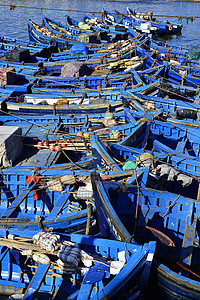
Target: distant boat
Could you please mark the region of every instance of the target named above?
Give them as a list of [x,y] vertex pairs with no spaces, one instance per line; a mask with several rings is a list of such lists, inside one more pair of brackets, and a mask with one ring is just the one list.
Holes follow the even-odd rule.
[[155,20],[157,19],[152,17],[153,13],[152,12],[140,13],[136,13],[129,8],[127,6],[127,15],[119,12],[120,11],[116,11],[113,13],[111,13],[103,9],[102,14],[103,21],[108,25],[110,24],[117,25],[125,26],[126,28],[131,27],[144,33],[150,34],[151,33],[156,36],[169,35],[175,34],[180,35],[181,33],[182,28],[182,24],[171,23],[171,22],[163,20]]
[[[52,32],[48,30],[48,29],[41,25],[41,26],[29,19],[28,22],[28,26],[29,40],[32,42],[36,42],[53,45],[57,45],[60,48],[73,46],[76,42],[81,42],[80,40],[78,41],[77,39],[77,35],[72,35],[74,34],[67,36],[68,35],[63,36],[63,35],[58,36],[58,34]],[[88,45],[91,44],[100,44],[100,41],[96,41],[96,37],[89,35],[91,36],[87,36],[84,42],[84,44]]]
[[134,21],[145,23],[149,22],[151,25],[152,26],[156,27],[158,30],[157,34],[160,35],[170,35],[175,34],[180,35],[182,30],[182,24],[173,23],[168,21],[169,20],[160,20],[153,17],[153,13],[149,11],[148,11],[144,13],[138,13],[134,11],[127,7],[127,12],[128,16],[124,15],[125,23],[128,18],[132,18],[133,23],[134,25]]
[[76,44],[76,38],[72,36],[68,39],[60,38],[51,32],[46,29],[46,30],[42,32],[39,25],[33,22],[33,21],[29,19],[28,22],[28,28],[29,40],[32,42],[43,43],[45,44],[56,45],[59,47],[65,47],[66,45],[70,45],[72,46],[75,42]]
[[140,21],[136,20],[133,22],[132,23],[133,19],[131,18],[129,16],[127,21],[127,16],[122,14],[117,11],[115,13],[111,13],[103,9],[102,12],[102,17],[103,21],[106,25],[113,26],[118,26],[119,28],[123,28],[127,30],[129,33],[131,30],[135,30],[140,33],[145,35],[152,36],[157,36],[157,34],[158,28],[155,26],[153,26],[149,23],[143,23]]
[[[66,22],[71,28],[75,28],[76,29],[80,32],[84,30],[80,28],[79,23],[81,22],[85,24],[85,31],[93,32],[102,30],[105,31],[109,32],[109,26],[106,26],[100,22],[101,21],[97,19],[91,20],[93,19],[86,16],[84,19],[84,21],[79,21],[73,18],[68,15],[65,15]],[[88,21],[88,22],[86,21],[87,19]],[[93,25],[92,23],[93,21]]]

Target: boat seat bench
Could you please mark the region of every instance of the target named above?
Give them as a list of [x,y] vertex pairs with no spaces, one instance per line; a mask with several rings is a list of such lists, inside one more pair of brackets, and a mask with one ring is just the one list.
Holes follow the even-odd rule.
[[[81,286],[77,299],[78,300],[85,300],[89,299],[91,292],[93,284],[94,283],[88,283],[90,284],[84,283],[82,283]],[[89,271],[88,270],[85,274],[84,278],[86,277]]]
[[179,141],[177,144],[175,151],[177,152],[184,153],[187,141]]
[[11,204],[4,212],[0,217],[0,218],[4,217],[2,218],[9,218],[18,207],[25,198],[34,187],[35,187],[36,183],[32,183],[34,184],[29,184],[29,186],[22,190],[22,191],[14,200]]
[[192,217],[188,216],[183,240],[182,247],[181,256],[180,261],[190,266],[192,262],[192,256],[194,241],[196,231],[197,221],[197,217],[194,217],[193,223],[191,225],[191,218]]
[[49,216],[45,219],[52,219],[54,220],[60,212],[67,201],[70,195],[69,193],[67,194],[68,193],[63,193],[58,199],[55,203],[54,207],[51,212]]
[[24,295],[23,300],[29,300],[33,299],[35,294],[36,294],[40,287],[44,278],[45,278],[46,274],[47,273],[50,266],[50,264],[44,264],[40,263],[38,268],[30,283]]

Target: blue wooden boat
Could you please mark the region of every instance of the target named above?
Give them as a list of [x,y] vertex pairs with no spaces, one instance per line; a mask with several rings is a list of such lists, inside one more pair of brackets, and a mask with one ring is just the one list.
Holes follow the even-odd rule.
[[53,32],[53,33],[62,35],[68,37],[70,36],[68,35],[76,35],[80,34],[80,31],[75,28],[73,28],[67,25],[61,24],[61,23],[51,19],[43,15],[42,18],[42,22],[43,26],[45,26],[48,30]]
[[[145,64],[145,69],[137,72],[135,72],[134,68],[132,71],[133,81],[134,85],[139,83],[143,85],[148,84],[157,80],[159,80],[161,88],[163,85],[163,95],[164,93],[165,89],[174,90],[174,95],[170,95],[177,99],[177,94],[181,94],[181,93],[185,96],[191,97],[191,93],[193,97],[198,95],[197,91],[198,81],[198,76],[193,76],[189,75],[185,77],[185,75],[178,72],[178,69],[174,68],[170,69],[170,65],[169,68],[169,78],[167,78],[168,74],[168,67],[166,67],[166,64],[162,65],[161,64],[156,66],[157,67],[152,67],[149,65],[150,59]],[[193,78],[195,79],[192,81],[189,80]],[[176,77],[175,79],[175,75],[177,75]],[[152,80],[151,78],[152,75]]]
[[[93,29],[93,27],[88,26],[86,23],[82,22],[78,23],[78,27],[74,28],[74,27],[68,25],[64,25],[60,23],[48,18],[44,16],[43,17],[43,25],[50,31],[57,35],[61,35],[64,37],[68,38],[70,34],[77,36],[77,40],[79,40],[79,35],[88,33],[91,37],[91,39],[93,34],[93,38],[95,44],[100,42],[104,43],[111,42],[112,37],[109,33],[109,30],[98,28],[98,30]],[[90,28],[84,30],[85,26]]]
[[[106,54],[110,52],[110,48],[112,44],[108,44],[90,45],[92,46],[88,45],[87,46],[82,43],[77,43],[73,45],[70,49],[64,49],[64,52],[60,47],[60,51],[52,54],[48,61],[44,66],[47,67],[52,66],[50,67],[58,66],[62,66],[61,62],[64,61],[78,60],[85,61]],[[55,62],[53,63],[50,62]]]
[[35,58],[42,60],[42,58],[50,58],[51,54],[52,53],[58,51],[58,49],[54,46],[49,45],[40,43],[30,43],[29,41],[18,39],[8,37],[4,36],[0,36],[0,47],[1,55],[7,56],[6,55],[6,53],[17,49],[23,52],[28,51],[29,51],[30,55],[30,60],[34,58]]
[[106,101],[100,101],[98,104],[98,100],[94,101],[94,103],[80,105],[82,104],[69,104],[68,100],[67,103],[62,105],[56,105],[58,104],[50,105],[37,105],[25,103],[19,103],[11,100],[6,101],[8,100],[3,99],[4,102],[6,102],[7,110],[9,113],[17,115],[40,115],[38,116],[46,115],[50,115],[54,114],[58,115],[81,114],[86,114],[105,113],[107,110],[109,105],[112,113],[113,112],[122,109],[123,104],[121,100],[115,101],[110,100]]
[[[127,90],[121,89],[122,98],[124,102],[131,108],[133,112],[137,111],[144,114],[150,112],[161,110],[167,114],[162,120],[168,119],[168,117],[174,118],[174,122],[178,124],[178,120],[184,120],[193,126],[199,126],[198,114],[199,106],[198,102],[194,101],[195,95],[198,100],[198,96],[195,90],[184,90],[179,94],[180,90],[176,89],[169,85],[164,85],[166,86],[160,85],[162,86],[157,86],[157,92],[155,87],[155,93],[152,95],[131,92],[131,90]],[[186,94],[194,95],[194,97],[189,98]],[[170,95],[173,95],[173,98],[169,98]]]
[[176,99],[186,101],[184,102],[197,103],[198,101],[198,93],[196,88],[189,86],[181,85],[183,86],[163,81],[165,80],[161,80],[160,83],[158,96],[162,97],[166,97],[166,96],[172,99]]
[[[99,111],[92,111],[92,113],[105,112],[106,107],[108,108],[109,103],[110,103],[117,107],[120,107],[121,97],[119,88],[104,88],[96,90],[90,89],[84,89],[84,88],[73,90],[74,88],[65,90],[62,85],[46,85],[46,87],[40,87],[37,85],[29,85],[30,89],[28,91],[27,87],[20,85],[7,85],[5,89],[1,89],[2,96],[1,101],[2,111],[7,111],[4,106],[5,102],[10,102],[7,107],[11,114],[13,110],[19,110],[18,106],[23,106],[24,108],[31,103],[30,110],[23,110],[25,113],[20,112],[23,114],[33,113],[36,108],[36,110],[34,114],[38,111],[39,115],[43,114],[48,111],[48,115],[51,114],[58,114],[58,110],[61,115],[70,113],[71,108],[73,109],[73,113],[80,114],[84,113],[81,109],[81,105],[80,107],[81,102],[87,103],[87,98],[89,103],[82,106],[87,113],[90,114],[87,108],[93,109],[95,103],[99,109]],[[40,105],[41,112],[37,109],[37,105],[33,105],[33,103]],[[103,106],[103,110],[101,112],[101,105]],[[46,104],[49,102],[50,106]],[[16,98],[19,94],[20,96]],[[32,91],[32,94],[29,93]]]
[[[2,155],[1,162],[2,167],[33,167],[43,168],[47,167],[51,169],[83,169],[92,169],[92,162],[90,142],[90,135],[93,134],[109,139],[109,129],[105,114],[101,114],[97,115],[93,114],[88,116],[83,115],[61,116],[54,116],[50,115],[40,116],[4,116],[0,116],[0,132],[6,132],[7,136],[10,132],[10,139],[13,144],[14,136],[17,135],[18,151],[9,151],[9,146],[7,142],[2,143],[2,148],[5,144],[5,150]],[[125,122],[123,113],[116,113],[112,115],[112,123],[120,125]]]
[[[45,145],[46,144],[46,150],[58,151],[67,150],[72,150],[74,145],[75,151],[86,150],[84,143],[83,136],[87,141],[86,145],[89,143],[89,139],[91,134],[101,135],[101,131],[109,138],[109,125],[120,125],[125,124],[124,114],[123,112],[111,114],[112,118],[108,119],[110,113],[106,112],[105,114],[81,115],[58,116],[54,115],[34,116],[16,116],[14,115],[10,116],[4,115],[0,116],[0,123],[5,130],[8,126],[17,128],[21,130],[22,139],[24,142],[24,147],[31,146],[38,148],[35,150],[40,150],[45,147],[42,147],[41,142]],[[53,145],[59,146],[58,149],[51,149]],[[26,145],[26,140],[30,143]],[[50,151],[47,155],[50,156]],[[25,151],[28,151],[28,147]]]
[[191,59],[192,55],[190,55],[190,48],[189,48],[185,46],[179,46],[172,43],[155,40],[151,39],[151,48],[148,49],[147,47],[144,49],[150,53],[154,48],[154,53],[152,53],[152,58],[153,56],[155,60],[161,64],[163,64],[163,62],[168,62],[172,67],[177,68],[187,68],[188,74],[191,73],[191,75],[196,67],[197,71],[193,73],[195,74],[198,70],[199,66],[199,61],[192,58]]
[[[60,151],[52,151],[49,146],[45,147],[39,147],[41,138],[45,140],[46,133],[49,137],[57,136],[50,130],[55,129],[56,124],[52,124],[46,127],[47,131],[46,131],[44,126],[32,126],[30,122],[28,124],[24,124],[20,126],[16,124],[13,126],[0,126],[0,131],[4,133],[5,138],[2,137],[2,146],[4,150],[1,156],[1,167],[7,167],[19,165],[29,165],[33,166],[38,167],[48,166],[56,164],[62,156]],[[16,149],[13,147],[11,149],[9,145],[13,145],[17,142],[18,146]],[[29,132],[25,130],[29,128]],[[47,128],[49,128],[49,134]]]
[[[99,53],[99,49],[93,51],[93,49],[90,50],[90,48],[88,49],[86,48],[84,49],[79,47],[80,50],[78,51],[78,46],[76,52],[67,51],[61,52],[56,53],[52,54],[48,61],[49,62],[46,62],[45,66],[57,67],[59,71],[66,62],[71,61],[77,60],[78,61],[85,61],[90,60],[96,58],[96,59],[100,56],[102,56],[102,53]],[[77,45],[81,45],[79,44],[77,43]],[[72,49],[75,45],[70,49]]]
[[141,119],[138,126],[136,126],[135,122],[124,125],[118,126],[114,126],[110,129],[114,132],[119,132],[121,136],[119,143],[120,145],[133,147],[147,150],[152,151],[152,149],[162,153],[170,154],[174,154],[184,158],[195,160],[195,159],[199,161],[199,147],[198,130],[181,125],[182,126],[177,126],[171,123],[164,122],[156,120],[151,120]]
[[[187,58],[188,56],[188,47],[184,46],[180,46],[169,42],[170,41],[156,40],[151,39],[151,47],[155,50],[159,52],[161,56],[166,56],[167,53],[170,54],[174,55],[174,59],[176,56],[184,58],[183,57]],[[185,62],[183,59],[184,63],[185,63],[186,59]],[[173,58],[173,56],[170,57]]]
[[[67,25],[62,25],[57,22],[45,17],[43,20],[43,25],[40,26],[31,20],[28,20],[28,24],[29,40],[33,42],[48,44],[57,44],[57,46],[61,48],[73,46],[75,43],[82,43],[86,45],[98,45],[102,42],[103,43],[107,43],[111,38],[114,42],[120,39],[127,39],[128,34],[122,33],[124,34],[119,34],[113,37],[107,34],[107,30],[97,31],[94,35],[94,33],[89,32],[78,33],[77,30]],[[131,31],[131,35],[135,38],[135,33]]]
[[[165,82],[174,83],[180,85],[190,86],[191,87],[198,88],[198,87],[200,83],[199,75],[199,71],[197,68],[197,74],[195,75],[189,73],[189,68],[180,67],[173,67],[167,64],[168,63],[163,63],[165,64],[158,70],[155,68],[151,68],[147,70],[141,71],[139,73],[142,78],[148,83],[152,82],[153,80],[157,80],[158,78],[162,78]],[[194,72],[195,74],[195,70],[194,68]]]
[[[74,232],[80,230],[84,230],[86,226],[88,210],[87,207],[87,203],[91,203],[93,206],[93,212],[91,216],[91,224],[95,214],[95,208],[93,200],[88,190],[88,199],[85,192],[82,199],[81,198],[80,193],[73,183],[73,172],[55,169],[42,169],[39,171],[33,171],[35,168],[30,166],[26,168],[9,168],[4,170],[1,175],[0,186],[1,203],[0,214],[0,227],[11,227],[36,230],[39,228],[43,228],[57,230],[62,230],[66,232]],[[75,198],[77,194],[79,198]]]
[[67,35],[63,36],[62,33],[60,36],[57,34],[50,31],[45,27],[39,25],[29,19],[28,22],[28,26],[29,40],[32,42],[36,42],[53,45],[57,45],[59,48],[70,47],[74,45],[75,43],[80,42],[78,43],[83,43],[86,45],[93,45],[91,44],[97,45],[101,42],[97,40],[96,36],[92,35],[87,35],[84,39],[84,35],[79,37],[76,35],[69,35],[67,38]]
[[[89,115],[82,114],[78,115],[69,115],[63,116],[53,115],[45,116],[26,116],[20,117],[13,115],[9,116],[5,115],[0,115],[0,124],[6,126],[18,126],[22,127],[22,131],[23,135],[26,131],[30,131],[30,125],[32,129],[33,125],[34,126],[39,128],[36,130],[41,130],[45,128],[40,128],[44,123],[44,127],[47,127],[47,132],[51,128],[52,132],[60,131],[65,131],[67,134],[67,126],[77,126],[78,129],[78,130],[82,130],[78,126],[83,125],[83,129],[88,123],[88,128],[101,124],[106,114],[93,114]],[[114,113],[114,117],[117,123],[121,123],[121,124],[125,123],[125,119],[124,112],[120,112],[118,113]],[[65,130],[62,129],[62,125],[66,127]],[[42,133],[37,136],[42,136],[44,132]],[[71,132],[75,133],[76,131]]]
[[[17,46],[26,47],[26,46],[28,47],[29,46],[34,48],[32,49],[36,48],[34,49],[41,48],[48,48],[50,47],[45,44],[41,43],[30,43],[30,41],[23,39],[15,38],[8,36],[0,35],[1,43],[6,43],[9,48],[9,43],[11,47],[12,50],[12,45],[15,44]],[[51,50],[51,47],[50,48]]]
[[[104,148],[104,152],[108,151],[107,156],[111,156],[112,160],[117,159],[118,163],[115,160],[115,164],[122,167],[126,161],[130,160],[134,162],[138,161],[141,166],[143,165],[140,159],[141,154],[144,159],[147,152],[147,156],[153,158],[155,162],[160,163],[167,164],[172,167],[185,174],[193,176],[193,180],[198,180],[200,169],[200,161],[194,157],[184,157],[184,154],[180,153],[177,153],[174,151],[166,153],[158,152],[156,150],[148,151],[150,150],[145,150],[138,148],[120,145],[119,143],[114,143],[110,140]],[[95,156],[93,159],[95,163],[99,165],[99,167],[103,168],[103,160],[100,160],[101,156]],[[112,164],[105,164],[109,167],[107,167],[107,172]]]
[[[126,39],[125,36],[125,35],[127,32],[126,28],[122,27],[117,24],[114,26],[109,26],[107,25],[96,17],[90,17],[87,15],[88,16],[84,16],[83,20],[84,24],[83,25],[85,24],[90,27],[90,31],[91,30],[94,32],[98,32],[100,31],[107,32],[110,39],[115,41],[118,39]],[[80,28],[80,22],[72,18],[68,15],[65,16],[66,20],[66,23],[73,28],[81,29]],[[132,34],[135,36],[135,33]]]
[[107,24],[123,24],[126,28],[131,27],[142,32],[143,33],[153,33],[154,36],[158,36],[169,35],[167,36],[174,34],[180,35],[181,33],[182,28],[182,24],[178,24],[172,23],[168,21],[155,20],[155,18],[152,18],[152,14],[142,14],[133,12],[132,10],[127,7],[127,11],[128,15],[121,13],[120,12],[115,10],[115,12],[113,13],[108,12],[103,9],[102,15],[103,21]]
[[[73,84],[69,85],[60,84],[56,83],[56,84],[45,83],[40,85],[40,81],[39,83],[33,84],[31,88],[33,94],[44,94],[55,95],[59,97],[74,98],[81,98],[84,92],[89,97],[101,96],[99,95],[103,94],[104,96],[104,94],[108,95],[110,93],[112,99],[112,96],[115,92],[118,96],[120,94],[120,90],[118,86],[118,88],[111,87],[113,88],[106,87],[108,88],[103,88],[99,87],[99,89],[93,89],[85,88],[80,86],[75,89]],[[69,87],[66,89],[63,86]],[[69,88],[71,85],[71,89]]]
[[[130,133],[132,129],[132,134],[121,140],[121,144],[125,146],[131,146],[140,148],[144,148],[144,146],[146,150],[152,150],[152,147],[158,151],[168,153],[169,151],[165,152],[165,146],[168,150],[170,149],[174,152],[189,158],[192,157],[199,159],[199,148],[198,129],[189,128],[184,126],[177,126],[170,123],[159,121],[154,120],[150,125],[147,121],[137,127],[130,125]],[[117,130],[117,126],[112,128]]]
[[[127,122],[131,122],[132,117],[138,120],[146,114],[152,113],[156,113],[158,108],[162,112],[158,119],[178,126],[181,125],[188,127],[192,127],[199,128],[200,126],[198,115],[199,104],[186,103],[180,100],[172,100],[167,98],[155,97],[151,97],[144,95],[139,94],[138,96],[134,95],[131,101],[127,103],[129,107],[125,115],[125,119],[127,118]],[[166,103],[162,101],[166,98]],[[149,104],[149,108],[148,106],[147,102]],[[176,107],[176,102],[178,104]],[[130,99],[128,96],[129,100],[130,101]]]
[[[13,84],[9,84],[8,83],[7,88],[11,87],[9,88],[16,91],[24,91],[24,93],[31,90],[30,87],[30,82],[34,81],[35,79],[35,74],[41,69],[41,65],[36,63],[26,63],[10,61],[1,61],[0,64],[0,68],[7,69],[11,68],[13,73],[15,74],[15,80]],[[6,84],[4,84],[5,88]]]
[[118,12],[114,13],[111,13],[107,11],[104,9],[102,9],[102,18],[103,22],[107,25],[117,25],[123,27],[121,28],[125,27],[123,25],[123,15]]
[[[54,233],[48,235],[55,240],[59,240],[59,246],[54,250],[48,251],[33,243],[36,238],[35,232],[29,230],[25,231],[13,230],[0,230],[1,240],[1,267],[0,294],[5,296],[20,294],[24,299],[52,299],[52,297],[59,299],[98,299],[103,299],[103,297],[109,297],[109,299],[115,299],[121,297],[134,297],[134,299],[144,299],[145,289],[147,284],[152,260],[155,249],[155,243],[150,242],[143,246],[132,243],[123,244],[124,242],[108,240],[85,235],[73,234],[69,235],[60,233],[56,237]],[[76,262],[67,269],[62,269],[63,261],[71,260],[67,256],[63,257],[64,250],[60,250],[62,245],[67,245],[75,253],[81,253],[81,260],[76,257]],[[38,264],[34,260],[30,260],[26,255],[26,249],[32,249],[33,253],[33,259],[38,260],[39,255],[45,254],[45,260]],[[119,268],[113,272],[113,266],[117,264],[121,266],[121,271]],[[45,232],[40,231],[38,234],[45,236]],[[85,274],[79,272],[85,268]],[[8,270],[8,265],[12,266],[11,270]],[[120,262],[123,258],[126,263]],[[59,261],[57,255],[61,256]],[[13,236],[13,240],[8,239]],[[17,261],[17,254],[19,258]],[[15,274],[14,276],[7,276]]]
[[103,88],[120,88],[124,82],[128,85],[131,85],[131,81],[132,79],[129,73],[124,73],[112,74],[108,75],[108,71],[103,74],[99,76],[97,75],[84,74],[84,76],[76,78],[77,77],[71,77],[53,76],[53,74],[50,76],[37,74],[35,81],[37,77],[37,81],[34,85],[40,87],[44,88],[47,86],[53,87],[59,89],[59,88],[64,90],[73,88],[74,90],[79,89],[84,89],[84,88],[88,89],[95,90]]
[[[100,19],[98,23],[96,19],[96,25],[89,25],[86,19],[88,19],[88,22],[90,19],[92,19],[87,16],[85,16],[83,20],[83,22],[89,26],[91,28],[84,31],[88,31],[93,32],[102,30],[107,31],[109,30],[108,26],[103,25],[105,24],[100,23]],[[79,21],[73,18],[68,15],[65,15],[65,19],[67,24],[68,25],[72,28],[74,28],[80,32],[84,30],[79,27],[79,23],[82,21]]]
[[[30,172],[30,170],[15,168],[2,172],[0,185],[1,191],[1,197],[4,201],[1,202],[1,209],[0,226],[6,226],[20,228],[37,230],[39,228],[52,228],[55,230],[62,230],[69,232],[79,230],[86,226],[88,212],[86,203],[77,200],[73,197],[75,189],[75,186],[66,184],[66,188],[64,187],[62,192],[52,186],[58,184],[60,179],[65,174],[61,170],[59,171],[60,175],[58,177],[58,171],[53,169],[49,171],[48,170],[35,173]],[[43,189],[40,189],[41,186],[39,182],[47,183],[47,188]],[[87,198],[92,204],[92,199]]]
[[[197,77],[198,80],[199,70],[199,61],[190,59],[188,59],[187,54],[187,49],[182,53],[184,49],[173,46],[172,43],[170,48],[164,44],[164,47],[158,46],[157,41],[149,40],[149,44],[140,44],[137,50],[137,55],[142,56],[144,60],[144,64],[143,68],[140,73],[146,73],[142,71],[150,68],[148,71],[150,75],[157,71],[157,75],[163,76],[166,72],[166,76],[168,76],[167,71],[169,69],[170,77],[175,77],[177,81],[177,78],[170,73],[175,69],[176,73],[180,73],[183,77],[186,76]],[[191,82],[195,82],[194,78]],[[160,68],[163,72],[161,74]],[[173,82],[172,79],[168,81]],[[156,69],[157,66],[160,69]],[[142,54],[138,54],[138,52],[141,53]],[[184,82],[181,83],[184,84]]]
[[[104,68],[110,63],[119,62],[119,60],[128,59],[135,57],[136,55],[134,55],[137,50],[135,44],[136,46],[136,41],[132,42],[130,42],[126,41],[126,42],[115,44],[113,44],[113,46],[104,47],[95,53],[93,54],[81,54],[79,53],[76,55],[69,52],[61,52],[53,54],[52,55],[48,62],[45,63],[44,66],[51,66],[50,62],[58,62],[57,66],[60,66],[64,65],[67,61],[71,61],[76,59],[82,61],[87,61],[87,65],[91,67],[99,66],[97,67],[102,70],[104,66]],[[139,47],[139,45],[143,45],[143,43],[147,42],[147,40],[143,40],[143,41],[138,40],[137,42]],[[121,44],[120,48],[119,44]],[[139,57],[138,52],[137,54]]]
[[133,29],[142,34],[149,35],[157,36],[157,33],[158,29],[156,26],[152,26],[151,24],[146,22],[142,22],[139,20],[133,20],[133,18],[131,17],[126,17],[128,16],[122,14],[117,11],[116,11],[113,13],[111,13],[107,11],[104,9],[102,9],[102,19],[105,24],[111,26],[118,26],[121,28],[127,28],[125,29],[129,32]]
[[180,161],[180,157],[176,157],[176,152],[171,156],[154,151],[146,151],[137,148],[124,146],[110,141],[104,141],[104,143],[95,138],[91,139],[91,145],[95,170],[106,172],[113,170],[117,171],[121,173],[126,170],[133,173],[132,177],[127,180],[127,184],[136,184],[136,177],[139,185],[160,190],[164,190],[170,192],[175,192],[181,195],[195,199],[197,198],[199,183],[198,177],[199,161],[196,162],[189,159],[182,159],[182,163],[178,165],[178,158]]
[[[64,38],[60,38],[51,32],[46,29],[45,31],[44,29],[42,34],[41,30],[40,32],[40,26],[36,24],[36,23],[29,19],[28,22],[28,28],[29,40],[32,42],[42,43],[47,44],[58,45],[56,46],[61,47],[72,46],[75,42],[76,44],[77,40],[76,37],[73,36],[69,38],[65,39]],[[47,33],[45,34],[44,35],[44,31]]]
[[199,229],[198,218],[200,206],[198,201],[190,199],[174,193],[141,187],[138,185],[124,185],[108,181],[101,181],[94,175],[92,179],[95,198],[101,235],[108,238],[126,241],[136,240],[137,242],[141,243],[151,240],[156,240],[157,244],[154,263],[153,262],[154,271],[151,278],[148,293],[152,295],[159,300],[161,296],[166,299],[198,299],[200,290],[199,275],[198,267],[199,263],[198,246],[199,242],[198,231]]
[[108,30],[112,37],[113,32],[114,33],[119,34],[123,34],[127,32],[129,32],[124,28],[122,28],[122,27],[118,25],[114,26],[110,26],[106,25],[103,21],[99,20],[100,19],[94,16],[94,17],[87,16],[89,15],[84,15],[84,19],[83,17],[84,22],[88,23],[86,24],[91,24],[92,26],[93,27],[92,23],[93,24],[96,24],[94,25],[98,27],[102,29],[100,30]]
[[[88,168],[91,164],[91,158],[88,154],[89,146],[89,133],[101,126],[102,122],[100,117],[96,119],[89,119],[81,117],[73,118],[55,118],[50,116],[46,116],[42,118],[38,116],[26,117],[21,116],[14,119],[13,117],[5,121],[5,117],[2,116],[0,130],[2,134],[2,141],[1,146],[3,150],[1,157],[1,167],[4,168],[18,166],[23,167],[36,167],[41,168],[45,167],[56,168],[78,168],[77,162]],[[10,147],[10,143],[12,145],[18,144],[18,148]],[[63,123],[64,120],[69,121],[68,123]],[[85,138],[84,132],[88,132]],[[77,122],[79,120],[82,122]],[[3,138],[3,133],[5,137]]]
[[153,17],[153,13],[151,12],[142,13],[138,13],[127,7],[127,12],[128,16],[124,14],[123,13],[124,22],[129,22],[130,18],[132,18],[133,25],[135,21],[138,22],[144,23],[147,22],[151,24],[151,26],[156,27],[158,30],[157,34],[160,35],[170,35],[175,34],[180,35],[182,30],[182,24],[173,23],[168,21],[169,20],[160,20]]

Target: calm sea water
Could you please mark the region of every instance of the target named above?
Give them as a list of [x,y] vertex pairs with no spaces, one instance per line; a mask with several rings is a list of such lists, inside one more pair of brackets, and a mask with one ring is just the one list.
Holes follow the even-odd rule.
[[[196,2],[180,2],[163,0],[151,1],[153,0],[132,1],[120,0],[116,1],[108,0],[34,0],[19,0],[15,1],[5,0],[0,0],[0,34],[6,36],[27,39],[28,41],[27,22],[28,17],[40,25],[42,21],[42,14],[48,17],[65,24],[65,15],[68,14],[72,17],[79,20],[86,14],[91,15],[93,11],[98,18],[100,15],[102,8],[113,12],[116,10],[126,13],[126,6],[136,10],[136,12],[141,12],[152,11],[156,15],[167,16],[158,18],[163,19],[168,19],[169,21],[178,22],[183,24],[182,36],[177,37],[173,35],[172,40],[175,44],[185,45],[192,47],[200,47],[200,3]],[[192,22],[184,17],[196,17],[196,19]],[[178,16],[183,16],[182,21],[178,20]],[[16,5],[14,9],[10,8],[10,5]]]

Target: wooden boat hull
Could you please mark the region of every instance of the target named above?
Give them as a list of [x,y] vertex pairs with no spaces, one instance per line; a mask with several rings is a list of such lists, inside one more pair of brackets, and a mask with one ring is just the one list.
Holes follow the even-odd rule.
[[[28,20],[28,26],[29,40],[32,42],[47,44],[51,44],[53,45],[57,44],[57,47],[65,47],[67,43],[67,40],[63,39],[59,39],[55,37],[51,37],[43,35],[33,27],[32,21]],[[76,41],[75,39],[71,44],[71,47]]]
[[[104,283],[103,288],[96,288],[97,284],[102,282],[91,284],[90,283],[87,289],[82,282],[83,287],[80,288],[80,281],[83,276],[79,276],[76,286],[72,283],[77,280],[70,280],[71,275],[63,276],[59,269],[52,273],[51,266],[47,274],[40,274],[38,280],[37,284],[30,283],[31,279],[34,280],[34,274],[37,269],[35,266],[34,262],[24,269],[21,261],[19,265],[9,257],[11,254],[9,248],[4,247],[2,250],[1,271],[3,275],[0,284],[2,295],[10,295],[16,292],[24,292],[26,296],[31,292],[30,288],[34,288],[38,299],[51,299],[52,295],[56,295],[56,298],[71,299],[89,299],[93,300],[97,299],[102,299],[107,296],[110,299],[114,299],[125,296],[126,297],[131,296],[135,299],[143,299],[144,295],[144,291],[155,248],[155,243],[150,243],[146,245],[142,246],[127,243],[125,248],[124,243],[88,236],[75,234],[73,235],[59,234],[62,242],[66,241],[78,243],[79,247],[91,255],[95,255],[101,258],[102,254],[105,257],[111,257],[116,261],[119,252],[124,250],[127,262],[120,272],[111,279],[107,279],[107,283],[102,279]],[[15,235],[23,240],[23,238],[32,238],[35,232],[29,231],[18,231],[9,229],[11,230],[7,231],[0,230],[0,236],[4,238],[0,240],[8,241],[4,239],[8,234]],[[16,280],[14,279],[16,278],[8,279],[6,277],[9,271],[6,267],[7,263],[11,264],[13,272],[22,279]],[[130,290],[131,284],[135,289]],[[25,278],[24,283],[21,281]],[[40,287],[38,285],[40,279]],[[29,276],[26,275],[28,271]],[[125,251],[126,248],[128,252]],[[24,299],[29,299],[25,297]]]
[[[159,36],[166,35],[170,35],[175,34],[180,35],[181,33],[182,28],[182,24],[172,23],[168,21],[164,22],[162,20],[158,20],[149,15],[149,11],[144,14],[136,13],[127,7],[127,9],[128,17],[127,15],[123,15],[124,22],[130,23],[130,25],[138,22],[139,23],[141,24],[146,22],[152,24],[150,25],[157,28],[157,33]],[[142,18],[139,17],[142,16]]]
[[[200,292],[200,284],[196,281],[191,280],[188,278],[184,278],[171,270],[164,265],[154,260],[151,271],[152,276],[149,282],[149,287],[151,284],[151,288],[149,288],[149,292],[151,292],[154,299],[159,299],[161,298],[167,300],[167,299],[174,300],[182,299],[185,300],[198,300]],[[157,289],[156,283],[160,287]]]
[[[63,230],[66,232],[78,231],[83,229],[84,230],[86,226],[88,210],[87,206],[78,204],[78,200],[71,198],[70,194],[73,194],[74,187],[67,184],[67,188],[61,193],[56,190],[46,189],[37,193],[37,188],[31,188],[32,183],[28,184],[27,181],[30,177],[30,171],[31,167],[27,168],[11,168],[2,172],[0,186],[0,196],[5,200],[1,202],[0,213],[0,226],[3,227],[9,226],[11,228],[22,228],[25,230],[31,229],[32,230],[38,230],[38,228],[51,228],[55,230]],[[45,169],[40,172],[47,175],[42,179],[47,180],[47,186],[48,184],[48,180],[53,180],[53,184],[59,184],[59,176],[55,177],[58,172],[56,169]],[[60,170],[59,171],[60,176],[71,173]],[[92,221],[95,214],[95,205],[93,210]],[[37,219],[37,215],[41,217]]]
[[117,101],[115,102],[110,102],[103,104],[101,103],[97,104],[75,105],[56,105],[55,107],[52,105],[31,105],[20,103],[16,103],[6,102],[9,113],[17,115],[37,115],[41,116],[44,115],[50,115],[54,114],[58,115],[79,114],[86,114],[105,113],[107,110],[109,104],[111,107],[111,112],[113,112],[117,109],[119,109],[123,107],[122,101]]
[[[153,267],[154,271],[150,280],[148,292],[158,299],[162,296],[165,299],[198,299],[199,295],[200,282],[196,279],[197,277],[191,278],[187,276],[187,271],[190,269],[189,264],[195,266],[198,262],[196,250],[198,248],[191,239],[186,246],[188,229],[194,227],[198,232],[198,226],[196,222],[200,207],[199,202],[188,198],[187,199],[179,195],[178,203],[176,203],[177,194],[173,194],[162,191],[152,190],[145,188],[139,188],[132,186],[134,188],[127,187],[120,184],[108,182],[101,183],[95,175],[92,179],[101,233],[103,236],[124,241],[135,239],[140,241],[145,240],[148,232],[142,232],[142,226],[156,226],[156,221],[159,216],[163,214],[164,224],[164,228],[160,229],[167,237],[162,236],[163,242],[158,241],[157,250],[161,252],[165,263],[155,260]],[[171,269],[167,265],[167,258],[164,258],[170,249],[170,246],[164,246],[168,237],[172,239],[176,246],[176,255],[172,249],[171,256],[173,261]],[[175,200],[169,213],[167,202],[171,202]],[[135,226],[140,230],[138,234],[131,232]],[[190,222],[192,213],[195,209],[194,223]],[[135,223],[135,209],[137,209],[137,226]],[[182,262],[183,269],[179,268],[178,262]],[[194,247],[193,252],[188,252],[189,247]],[[133,190],[135,190],[134,199],[132,195]],[[189,260],[193,258],[193,263]],[[184,266],[186,269],[186,274],[184,271]],[[164,203],[166,200],[166,207]]]

